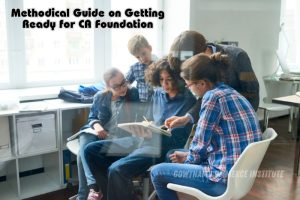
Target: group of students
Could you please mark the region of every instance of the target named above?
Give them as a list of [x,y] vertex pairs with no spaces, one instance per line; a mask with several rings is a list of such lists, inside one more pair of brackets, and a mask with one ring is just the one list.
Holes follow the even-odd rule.
[[[210,195],[218,195],[223,193],[226,189],[227,176],[229,171],[248,144],[261,140],[261,133],[255,111],[258,107],[259,97],[259,85],[246,52],[239,48],[208,43],[203,35],[195,31],[184,31],[173,42],[168,56],[155,61],[151,53],[152,49],[146,39],[141,35],[135,35],[128,41],[128,48],[131,54],[137,58],[138,62],[130,67],[129,72],[124,76],[121,71],[113,67],[103,74],[107,89],[95,95],[88,119],[88,123],[82,128],[83,133],[79,137],[80,150],[77,158],[79,179],[79,187],[77,199],[97,200],[101,199],[118,200],[132,200],[136,198],[133,191],[132,179],[146,172],[150,166],[155,165],[151,170],[151,179],[159,199],[178,199],[175,192],[167,189],[167,183],[175,183],[197,188]],[[140,121],[142,116],[146,117],[157,125],[166,125],[171,131],[171,137],[154,134],[147,129],[134,130],[135,135],[118,128],[118,123]],[[182,150],[187,140],[193,124],[197,124],[195,134],[188,150]],[[189,172],[198,176],[193,178],[189,176],[177,176],[180,171]],[[97,136],[83,132],[89,128],[95,129]],[[136,88],[129,86],[133,81],[137,82]],[[169,161],[165,163],[167,155]]]

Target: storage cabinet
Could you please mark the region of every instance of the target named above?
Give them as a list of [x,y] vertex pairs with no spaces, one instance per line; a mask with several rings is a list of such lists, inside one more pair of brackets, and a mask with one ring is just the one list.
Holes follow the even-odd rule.
[[[22,199],[35,196],[57,190],[65,187],[65,179],[69,178],[70,174],[66,175],[65,170],[64,156],[66,149],[66,138],[70,136],[74,131],[73,129],[74,121],[81,115],[83,110],[89,109],[90,104],[67,103],[59,99],[43,101],[48,105],[47,110],[41,111],[28,112],[24,113],[17,110],[5,111],[0,111],[0,189],[1,199],[10,200]],[[72,160],[76,159],[74,156]]]

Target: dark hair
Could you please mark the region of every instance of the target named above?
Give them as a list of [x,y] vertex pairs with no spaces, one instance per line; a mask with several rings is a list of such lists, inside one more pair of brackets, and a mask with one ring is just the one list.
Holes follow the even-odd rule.
[[156,86],[161,86],[160,81],[160,74],[163,70],[167,71],[173,80],[174,82],[173,84],[181,91],[184,86],[184,82],[180,76],[180,74],[172,69],[171,68],[167,60],[167,57],[165,57],[149,65],[145,71],[145,80],[151,85],[155,87]]
[[196,55],[190,58],[183,63],[181,69],[181,74],[180,74],[183,79],[190,81],[207,80],[213,83],[215,83],[221,80],[221,76],[222,70],[227,68],[228,66],[228,56],[219,52],[218,52],[209,56],[209,55],[202,53]]
[[121,73],[119,74],[123,74],[119,69],[115,68],[112,68],[108,69],[108,70],[104,72],[103,78],[106,84],[106,86],[109,86],[109,81],[113,78],[118,74]]
[[196,54],[204,52],[206,49],[206,40],[204,36],[198,32],[194,31],[185,31],[180,34],[180,35],[176,37],[171,46],[170,51],[168,56],[168,60],[172,69],[179,72],[180,71],[180,67],[183,61]]

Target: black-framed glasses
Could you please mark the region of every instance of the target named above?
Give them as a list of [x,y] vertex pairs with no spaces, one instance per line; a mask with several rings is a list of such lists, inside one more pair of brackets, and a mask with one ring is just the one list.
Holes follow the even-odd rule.
[[120,90],[121,88],[125,88],[126,87],[128,83],[126,79],[123,79],[123,80],[120,84],[112,86],[110,87],[114,90]]

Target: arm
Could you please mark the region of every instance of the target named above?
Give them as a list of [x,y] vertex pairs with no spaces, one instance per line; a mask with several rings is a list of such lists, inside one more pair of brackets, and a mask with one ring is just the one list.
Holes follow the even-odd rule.
[[199,119],[199,111],[201,107],[202,102],[202,98],[198,98],[198,99],[195,104],[188,112],[188,115],[189,113],[192,118],[194,120],[190,122],[193,123],[194,123],[198,121]]
[[134,71],[133,67],[134,69],[134,65],[132,65],[126,75],[125,79],[131,84],[135,81]]
[[166,120],[164,124],[167,127],[172,128],[187,125],[185,124],[191,123],[193,124],[198,121],[199,117],[199,111],[201,107],[202,99],[203,98],[199,98],[196,102],[194,106],[189,110],[185,116],[180,116],[182,117],[177,116],[173,116],[167,119]]
[[258,81],[254,72],[249,58],[246,52],[242,51],[237,57],[237,69],[239,81],[240,81],[241,91],[240,91],[243,96],[246,97],[253,107],[255,111],[258,109],[259,101],[259,85]]
[[104,94],[102,93],[97,93],[99,94],[95,95],[93,103],[91,108],[90,111],[88,119],[88,123],[91,128],[95,130],[99,138],[103,139],[107,137],[107,133],[102,126],[103,122],[98,118],[99,114],[101,111],[100,107],[101,103],[101,99],[102,99]]
[[212,135],[215,127],[219,122],[221,114],[220,115],[221,111],[220,106],[216,98],[213,98],[213,94],[210,94],[211,97],[203,100],[202,107],[200,111],[200,116],[197,129],[194,137],[191,144],[187,158],[186,163],[197,164],[199,164],[202,160],[207,158],[208,154],[207,149],[211,142]]

